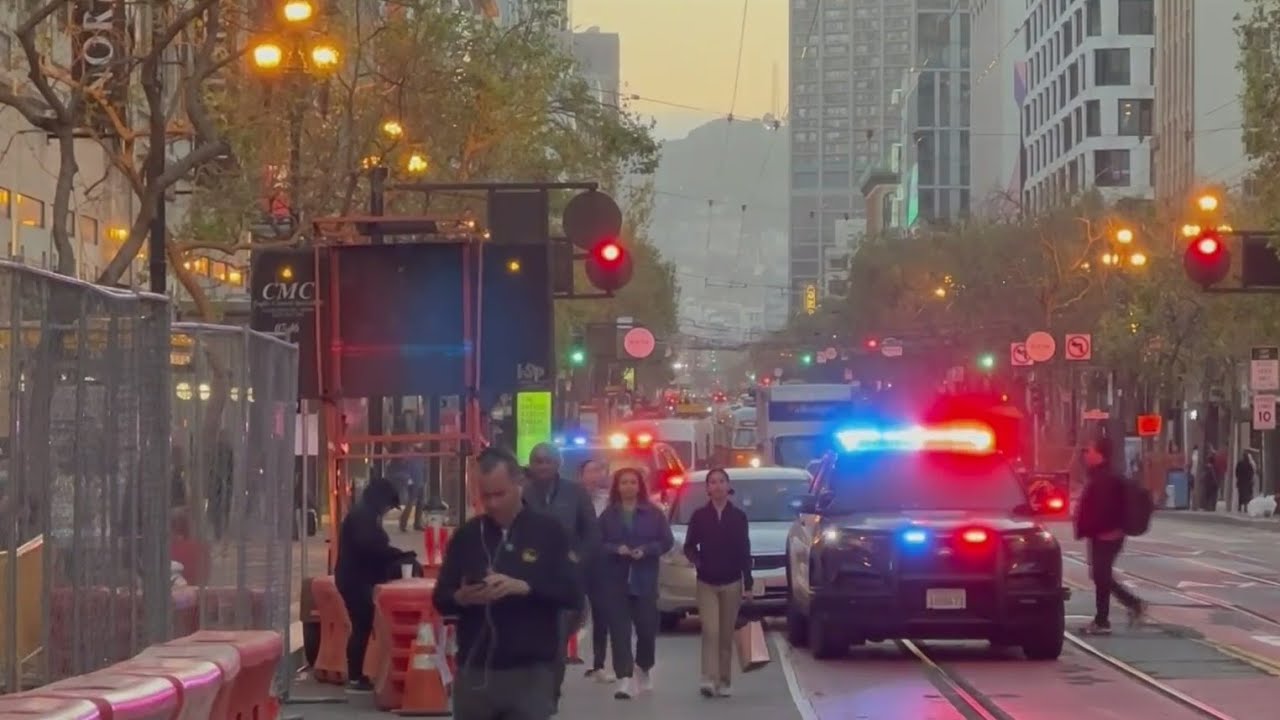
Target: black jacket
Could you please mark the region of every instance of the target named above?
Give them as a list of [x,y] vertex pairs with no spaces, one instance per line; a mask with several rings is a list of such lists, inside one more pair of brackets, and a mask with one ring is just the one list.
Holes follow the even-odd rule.
[[[432,599],[440,615],[457,617],[458,666],[476,672],[483,668],[508,669],[555,662],[562,642],[558,626],[565,611],[581,611],[583,594],[578,557],[560,523],[554,517],[527,509],[521,510],[504,539],[502,529],[486,516],[476,517],[464,524],[454,535],[447,548]],[[487,606],[462,606],[455,602],[454,595],[466,583],[485,576],[490,567],[499,573],[525,581],[530,587],[529,595],[508,597]]]
[[390,482],[382,478],[373,478],[341,523],[338,541],[338,557],[335,572],[335,581],[340,591],[348,592],[373,588],[398,574],[398,564],[414,554],[393,547],[382,524],[382,517],[390,510],[400,506],[397,492]]
[[1093,538],[1104,533],[1124,530],[1125,483],[1129,481],[1104,465],[1088,469],[1088,481],[1079,500],[1075,521],[1075,534],[1078,539]]
[[751,574],[752,560],[748,519],[745,513],[731,502],[727,503],[723,511],[718,514],[712,503],[708,503],[693,513],[686,534],[683,550],[686,556],[695,567],[698,580],[713,585],[724,585],[743,580],[744,589],[751,590],[753,583]]
[[582,484],[558,477],[551,483],[549,492],[541,492],[534,480],[527,480],[523,495],[526,507],[556,518],[569,536],[570,546],[584,563],[591,563],[597,558],[600,551],[600,534],[595,507],[590,494]]

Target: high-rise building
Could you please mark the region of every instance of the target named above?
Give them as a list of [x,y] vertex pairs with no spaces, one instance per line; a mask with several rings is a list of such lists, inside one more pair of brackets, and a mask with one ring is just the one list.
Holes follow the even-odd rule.
[[1026,54],[1028,94],[1022,110],[1026,178],[1023,189],[1023,210],[1032,212],[1049,207],[1086,188],[1097,188],[1112,197],[1151,197],[1151,151],[1154,128],[1155,67],[1154,0],[1032,0],[1028,5],[1023,47]]
[[901,110],[892,103],[904,73],[912,66],[912,20],[917,4],[951,5],[954,0],[789,0],[790,71],[789,96],[791,138],[790,169],[789,280],[792,313],[800,306],[806,287],[822,285],[825,252],[835,244],[835,221],[852,216],[863,217],[865,207],[859,188],[864,171],[880,164],[892,145],[901,141]]
[[496,19],[502,25],[506,26],[515,24],[526,18],[531,10],[536,6],[558,9],[558,21],[555,30],[566,30],[570,27],[568,23],[569,13],[569,0],[487,0],[482,4],[490,6],[483,11],[489,15],[495,6],[497,13]]
[[580,74],[586,81],[599,102],[617,107],[620,103],[619,96],[621,88],[620,65],[620,36],[616,33],[601,32],[598,27],[592,27],[584,32],[573,32],[571,36],[571,52],[578,64]]
[[1247,14],[1251,3],[1246,0],[1161,0],[1156,5],[1155,40],[1156,53],[1155,74],[1158,91],[1155,97],[1154,182],[1157,201],[1162,208],[1176,208],[1203,183],[1235,184],[1250,166],[1244,152],[1240,128],[1244,125],[1239,99],[1244,76],[1235,68],[1239,55],[1235,16]]
[[972,28],[971,97],[971,125],[970,154],[979,161],[971,163],[970,178],[972,212],[981,215],[1001,215],[1016,211],[1021,201],[1023,174],[1021,159],[1022,154],[1021,109],[1027,94],[1025,44],[1022,34],[1027,13],[1025,0],[971,0]]

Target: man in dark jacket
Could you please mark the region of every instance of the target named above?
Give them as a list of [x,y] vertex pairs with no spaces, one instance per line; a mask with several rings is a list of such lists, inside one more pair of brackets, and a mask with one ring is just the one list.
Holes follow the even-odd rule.
[[1125,535],[1124,524],[1127,479],[1115,473],[1112,467],[1112,446],[1110,438],[1098,437],[1085,449],[1084,454],[1088,480],[1079,501],[1075,523],[1076,538],[1087,540],[1091,577],[1095,585],[1095,619],[1082,631],[1086,634],[1101,635],[1110,634],[1111,626],[1109,620],[1110,600],[1113,595],[1129,610],[1131,622],[1138,622],[1146,612],[1146,604],[1114,578],[1114,565],[1123,547]]
[[1234,469],[1236,483],[1238,508],[1242,512],[1246,511],[1249,503],[1252,499],[1253,492],[1254,469],[1247,452],[1242,454]]
[[400,507],[397,490],[391,482],[381,476],[374,476],[341,523],[338,541],[338,556],[335,572],[335,582],[346,606],[352,627],[347,649],[349,689],[354,692],[368,692],[372,690],[371,682],[363,673],[364,658],[374,619],[373,591],[376,586],[398,576],[400,563],[414,561],[415,552],[393,548],[383,525],[383,517],[389,511]]
[[557,624],[566,611],[581,611],[583,596],[579,560],[559,522],[547,514],[529,510],[522,501],[521,470],[515,458],[502,450],[486,449],[477,459],[478,485],[485,513],[463,524],[449,543],[432,599],[440,614],[458,617],[458,673],[453,692],[453,717],[459,720],[544,720],[555,713],[556,666],[566,644]]
[[[581,561],[581,567],[591,567],[599,551],[600,536],[594,504],[590,494],[582,484],[562,478],[560,474],[561,458],[558,450],[552,443],[543,443],[534,447],[530,455],[527,481],[523,496],[525,502],[530,509],[550,515],[557,519],[568,535],[570,545]],[[560,624],[561,637],[559,658],[556,669],[555,697],[558,703],[564,681],[568,638],[580,628],[582,617],[579,611],[564,614]]]

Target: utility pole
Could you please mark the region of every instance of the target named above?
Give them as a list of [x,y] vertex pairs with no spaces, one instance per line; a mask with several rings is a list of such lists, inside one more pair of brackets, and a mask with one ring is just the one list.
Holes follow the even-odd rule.
[[[148,185],[155,193],[155,207],[150,226],[148,245],[149,291],[160,294],[167,294],[167,273],[166,250],[167,220],[165,192],[157,186],[166,169],[166,143],[165,118],[161,117],[157,123],[156,118],[151,118],[151,127],[147,174]],[[153,70],[151,80],[159,97],[158,107],[151,108],[151,112],[163,112],[164,102],[163,48],[159,47],[163,40],[163,3],[152,3],[150,13],[154,59]]]
[[[386,182],[389,175],[389,168],[381,165],[370,170],[369,214],[374,217],[382,217],[385,213]],[[379,396],[368,398],[367,421],[369,436],[378,437],[384,434],[384,398]],[[383,451],[383,445],[376,442],[371,450],[375,454],[374,467],[379,475],[386,477],[387,463],[385,459],[376,456]],[[372,244],[381,246],[384,242],[384,235],[380,228],[375,228],[371,234]]]

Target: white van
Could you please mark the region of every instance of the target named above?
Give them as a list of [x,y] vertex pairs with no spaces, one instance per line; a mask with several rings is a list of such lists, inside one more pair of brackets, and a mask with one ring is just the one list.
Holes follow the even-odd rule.
[[714,423],[710,418],[702,419],[665,419],[628,421],[619,426],[621,431],[629,434],[642,431],[651,433],[656,441],[665,444],[674,450],[685,467],[690,471],[709,468],[713,454],[713,437]]

